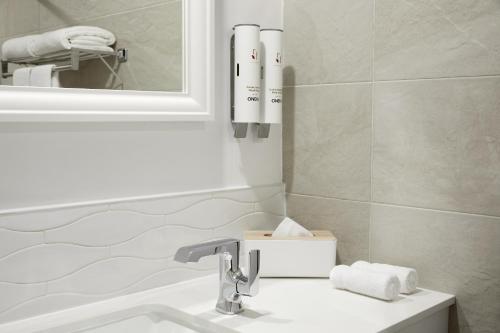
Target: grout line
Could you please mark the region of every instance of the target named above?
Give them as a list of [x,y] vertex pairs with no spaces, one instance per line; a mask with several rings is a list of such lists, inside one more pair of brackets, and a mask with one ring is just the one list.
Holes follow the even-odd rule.
[[493,215],[476,213],[466,212],[454,210],[448,210],[433,208],[417,206],[407,205],[402,204],[390,203],[375,201],[365,201],[334,197],[330,197],[318,195],[313,195],[287,192],[286,195],[291,195],[312,198],[341,201],[346,201],[354,203],[358,203],[385,206],[403,208],[436,212],[439,213],[458,214],[479,217],[487,217],[489,218],[500,219],[500,215]]
[[343,82],[326,83],[308,84],[290,85],[286,85],[282,87],[285,88],[291,88],[310,87],[331,86],[342,85],[348,85],[365,84],[369,84],[373,82],[371,81],[347,81]]
[[372,261],[371,248],[372,222],[372,208],[371,202],[373,202],[373,193],[374,189],[373,182],[374,148],[374,108],[375,86],[375,19],[376,17],[375,12],[376,4],[376,0],[373,0],[372,5],[372,30],[371,35],[372,39],[372,43],[371,64],[372,68],[371,101],[371,122],[370,145],[370,203],[369,212],[368,235],[368,260]]
[[347,201],[357,203],[369,204],[372,202],[370,201],[362,200],[358,200],[345,198],[335,197],[331,197],[319,195],[313,195],[300,193],[286,192],[285,195],[292,195],[306,197],[324,199],[328,199],[342,201]]
[[491,218],[500,219],[500,216],[498,215],[483,214],[477,213],[467,212],[455,210],[446,210],[442,209],[432,208],[417,206],[406,205],[393,203],[389,203],[374,201],[372,201],[372,204],[384,206],[403,208],[418,210],[432,211],[433,212],[453,214],[458,214],[477,217],[486,217]]
[[495,74],[493,75],[484,75],[466,76],[444,77],[425,78],[407,79],[395,79],[381,80],[377,80],[373,77],[371,81],[340,82],[328,83],[305,84],[293,85],[289,85],[283,87],[285,88],[317,87],[326,86],[349,85],[362,84],[392,83],[409,82],[415,82],[436,81],[459,80],[466,80],[496,78],[500,78],[500,74]]
[[444,77],[431,77],[427,78],[405,79],[396,79],[378,80],[373,81],[376,83],[388,83],[409,82],[432,81],[458,80],[476,79],[499,78],[500,78],[500,74],[495,74],[491,75],[476,75],[466,76]]

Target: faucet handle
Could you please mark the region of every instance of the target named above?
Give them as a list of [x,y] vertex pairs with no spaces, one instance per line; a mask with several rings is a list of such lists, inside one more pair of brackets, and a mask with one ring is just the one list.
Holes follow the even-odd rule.
[[248,272],[248,276],[242,279],[238,283],[237,288],[239,292],[246,296],[256,296],[259,290],[260,274],[260,250],[254,249],[249,252],[248,261],[248,266],[247,268]]

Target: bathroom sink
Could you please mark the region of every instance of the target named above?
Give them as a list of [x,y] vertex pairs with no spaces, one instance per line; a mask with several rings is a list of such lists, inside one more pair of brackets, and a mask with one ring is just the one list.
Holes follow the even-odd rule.
[[346,333],[409,333],[416,332],[437,333],[448,332],[448,308],[455,303],[454,296],[430,290],[420,289],[412,295],[401,295],[392,303],[332,288],[331,282],[327,279],[297,279],[285,278],[262,279],[258,296],[246,299],[243,312],[237,315],[230,316],[219,313],[215,309],[219,284],[219,274],[212,275],[159,288],[122,296],[18,321],[0,325],[0,333],[193,333],[258,333],[262,332],[285,333],[302,333],[306,332],[323,333],[339,332]]
[[235,331],[185,313],[170,307],[161,305],[142,305],[125,310],[119,311],[53,328],[37,332],[40,333],[143,333],[231,333]]

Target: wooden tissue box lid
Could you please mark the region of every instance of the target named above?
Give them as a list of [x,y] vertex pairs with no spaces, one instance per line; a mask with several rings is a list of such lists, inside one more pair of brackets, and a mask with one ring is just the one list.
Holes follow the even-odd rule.
[[245,231],[244,238],[246,240],[294,240],[315,241],[336,240],[336,239],[332,232],[327,230],[311,230],[311,231],[315,237],[272,237],[273,231],[265,230],[255,230],[251,231]]

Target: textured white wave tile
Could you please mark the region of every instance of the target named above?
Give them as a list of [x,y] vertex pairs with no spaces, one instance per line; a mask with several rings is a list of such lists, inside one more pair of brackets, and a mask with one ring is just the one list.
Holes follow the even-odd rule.
[[156,272],[161,270],[166,267],[168,261],[163,259],[157,260],[147,260],[138,258],[123,257],[119,258],[111,258],[91,265],[75,273],[63,278],[48,283],[48,294],[69,292],[88,295],[115,294],[131,286]]
[[247,189],[225,191],[221,191],[213,193],[213,198],[226,198],[241,202],[257,202],[266,200],[275,195],[279,193],[283,192],[283,184],[278,184],[278,185],[254,187]]
[[210,229],[230,223],[238,218],[254,211],[254,203],[243,203],[228,199],[220,199],[216,198],[201,202],[200,202],[189,209],[167,216],[167,223],[170,224],[190,226],[194,228],[205,229]]
[[274,230],[277,226],[282,220],[283,216],[274,215],[261,212],[256,212],[241,218],[236,221],[235,222],[214,230],[212,236],[214,238],[232,238],[243,239],[245,229],[246,230]]
[[89,296],[69,294],[64,294],[62,295],[50,295],[39,297],[16,306],[14,306],[0,315],[0,323],[3,323],[26,318],[41,314],[42,313],[47,313],[78,306],[84,304],[98,301],[107,297],[101,296]]
[[[216,273],[218,272],[218,267],[216,262],[212,267],[208,267],[204,269],[196,268],[198,269],[182,268],[180,267],[168,268],[163,271],[158,272],[138,283],[126,291],[131,293],[159,287],[204,276]],[[218,293],[215,290],[214,293]]]
[[6,322],[67,308],[108,298],[157,287],[218,272],[218,256],[203,257],[198,263],[178,263],[172,259],[178,247],[223,237],[242,238],[245,229],[273,229],[281,220],[284,213],[283,185],[272,185],[248,189],[216,192],[141,200],[106,205],[0,216],[0,322]]
[[219,258],[216,256],[209,256],[200,259],[200,261],[196,263],[178,263],[174,261],[170,262],[167,267],[162,270],[151,275],[130,287],[125,291],[128,293],[159,287],[185,280],[217,273],[219,265]]
[[192,229],[188,227],[180,226],[165,226],[163,227],[154,229],[137,236],[127,242],[110,247],[111,256],[135,256],[147,258],[163,258],[174,255],[176,251],[179,247],[193,243],[200,242],[207,239],[211,236],[211,230],[206,230]]
[[43,232],[18,232],[0,229],[0,261],[1,258],[18,250],[28,247],[43,243]]
[[46,240],[48,243],[61,242],[65,242],[89,246],[107,246],[125,241],[139,234],[148,230],[162,225],[165,221],[164,217],[159,215],[150,215],[128,211],[115,211],[111,210],[106,212],[94,215],[80,220],[70,225],[61,228],[50,230],[46,232]]
[[0,314],[5,312],[12,308],[12,307],[25,302],[30,299],[42,296],[46,293],[46,283],[36,284],[14,284],[0,283]]
[[205,194],[184,195],[182,196],[168,197],[150,200],[141,200],[118,203],[110,205],[110,208],[116,210],[130,210],[143,213],[165,215],[174,213],[183,210],[188,209],[199,202],[205,201],[210,199],[211,195],[209,192]]
[[73,223],[84,217],[93,215],[98,212],[107,211],[107,205],[98,205],[96,206],[90,206],[74,208],[52,210],[18,214],[12,214],[0,215],[0,227],[13,230],[26,231],[41,231],[54,228]]
[[93,248],[62,244],[54,244],[35,246],[18,252],[7,257],[0,261],[0,282],[25,283],[34,283],[43,282],[59,278],[72,273],[91,263],[106,257],[108,252],[106,248]]

